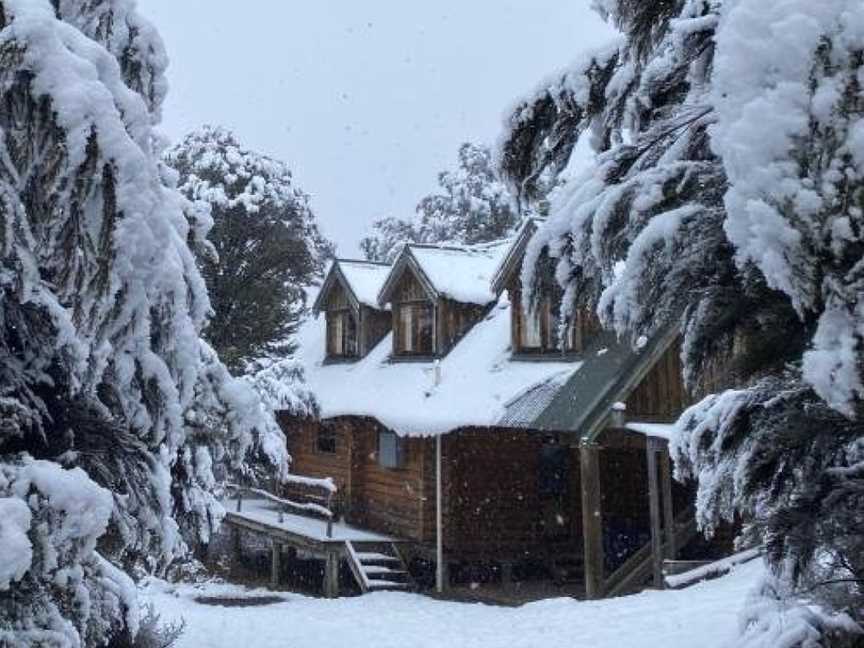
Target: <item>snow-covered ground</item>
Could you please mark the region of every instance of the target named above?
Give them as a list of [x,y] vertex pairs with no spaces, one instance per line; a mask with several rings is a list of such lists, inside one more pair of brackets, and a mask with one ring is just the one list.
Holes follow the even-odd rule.
[[248,596],[273,594],[264,590],[252,591],[231,585],[175,586],[153,580],[144,587],[144,599],[152,602],[165,620],[184,618],[187,626],[177,648],[285,648],[564,648],[722,648],[736,638],[739,611],[743,608],[748,593],[764,572],[760,560],[743,565],[724,578],[679,591],[647,592],[632,596],[596,602],[580,602],[562,597],[514,608],[437,601],[420,595],[385,592],[335,600],[316,599],[289,593],[281,594],[285,602],[259,607],[217,607],[194,602],[200,596]]

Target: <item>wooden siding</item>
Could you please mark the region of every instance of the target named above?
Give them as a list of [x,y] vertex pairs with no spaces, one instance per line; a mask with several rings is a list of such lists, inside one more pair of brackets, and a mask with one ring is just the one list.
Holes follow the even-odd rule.
[[365,357],[391,330],[392,316],[390,312],[382,310],[377,310],[364,305],[360,307],[360,350],[361,356]]
[[348,295],[342,284],[339,280],[333,281],[333,283],[324,302],[325,310],[339,310],[349,308],[352,306]]
[[440,355],[444,355],[449,352],[477,321],[481,319],[485,313],[487,307],[471,304],[466,304],[443,298],[438,303],[436,320],[438,327],[437,335],[438,339],[437,350]]
[[665,353],[626,400],[626,414],[628,419],[640,421],[674,422],[692,402],[684,387],[680,357],[680,343],[674,343]]
[[[398,536],[405,539],[423,541],[428,529],[434,534],[434,471],[432,475],[432,505],[428,504],[429,477],[423,470],[434,469],[434,446],[429,439],[406,439],[404,466],[394,469],[380,467],[377,457],[378,432],[381,426],[371,419],[347,417],[321,422],[282,417],[280,421],[288,439],[288,448],[292,458],[292,472],[308,476],[333,478],[339,488],[338,503],[347,521],[373,530]],[[317,435],[322,426],[335,429],[337,441],[335,454],[322,453],[317,450]],[[433,522],[428,524],[430,514]]]
[[[443,458],[445,550],[450,561],[547,559],[557,552],[580,553],[582,544],[579,447],[571,447],[569,435],[524,430],[471,428],[454,432],[442,438]],[[405,463],[398,469],[382,468],[377,461],[377,436],[381,425],[368,418],[346,417],[323,423],[282,418],[282,423],[288,437],[294,473],[319,477],[333,477],[340,489],[339,499],[347,521],[371,530],[387,533],[421,544],[431,551],[435,541],[435,443],[433,438],[405,438]],[[601,448],[600,460],[604,525],[607,534],[624,533],[637,537],[648,530],[644,438],[631,434],[632,443]],[[565,490],[557,495],[541,493],[541,451],[551,445],[565,453],[568,472]],[[326,455],[315,450],[319,426],[329,426],[337,431],[337,452]]]
[[466,429],[444,437],[444,467],[445,499],[444,526],[446,551],[462,558],[510,559],[543,553],[550,543],[580,544],[581,515],[580,511],[578,450],[565,447],[570,467],[567,492],[560,497],[541,496],[539,485],[539,462],[541,450],[546,443],[558,444],[558,437],[522,430],[488,429]]

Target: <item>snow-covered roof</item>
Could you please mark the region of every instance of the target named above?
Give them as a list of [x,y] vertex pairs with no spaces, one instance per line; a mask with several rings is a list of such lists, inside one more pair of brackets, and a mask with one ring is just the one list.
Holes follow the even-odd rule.
[[330,265],[326,273],[324,282],[314,301],[313,310],[317,312],[323,310],[325,297],[335,283],[340,281],[356,304],[376,309],[386,309],[386,306],[381,306],[378,301],[378,295],[391,271],[391,265],[367,261],[344,259],[335,259]]
[[391,269],[389,265],[385,264],[352,260],[339,260],[339,268],[355,296],[361,304],[374,308],[380,308],[378,301],[378,295]]
[[506,282],[513,273],[521,268],[521,262],[528,242],[544,219],[537,217],[529,217],[523,222],[515,236],[500,259],[492,276],[491,283],[492,290],[498,295],[504,290]]
[[394,264],[393,269],[379,296],[379,302],[389,302],[391,290],[407,267],[414,267],[421,275],[421,281],[438,296],[443,296],[462,303],[487,304],[495,301],[496,297],[491,284],[492,277],[509,247],[509,240],[471,246],[442,246],[411,244],[405,246]]
[[675,434],[676,426],[672,424],[653,423],[634,421],[630,421],[625,424],[625,428],[643,435],[667,440],[671,440]]
[[475,325],[444,359],[440,359],[440,384],[435,385],[435,362],[390,362],[392,334],[387,336],[364,358],[353,364],[324,364],[325,348],[325,327],[311,318],[301,327],[298,353],[305,367],[308,385],[318,398],[322,419],[346,415],[373,417],[401,435],[418,436],[438,435],[466,426],[495,426],[528,427],[556,393],[581,366],[580,362],[535,362],[515,361],[510,359],[510,303],[502,297],[486,317]]

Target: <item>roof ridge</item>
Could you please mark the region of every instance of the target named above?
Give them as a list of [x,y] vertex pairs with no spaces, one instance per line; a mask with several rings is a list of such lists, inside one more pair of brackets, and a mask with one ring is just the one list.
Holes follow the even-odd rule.
[[440,245],[432,243],[407,243],[405,247],[409,248],[426,249],[431,249],[462,252],[471,252],[471,247],[467,245],[463,247],[456,245]]
[[392,267],[392,264],[384,262],[373,261],[360,259],[344,258],[335,258],[334,260],[339,263],[352,263],[357,264],[372,265],[384,267]]

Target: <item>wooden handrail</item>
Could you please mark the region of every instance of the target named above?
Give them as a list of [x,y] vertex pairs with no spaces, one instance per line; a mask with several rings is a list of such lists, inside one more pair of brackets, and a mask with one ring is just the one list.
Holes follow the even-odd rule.
[[[244,494],[258,497],[274,503],[280,505],[280,518],[285,509],[292,509],[305,513],[314,513],[325,518],[327,525],[326,533],[328,538],[332,538],[334,513],[332,509],[333,500],[336,493],[335,486],[329,487],[323,487],[326,492],[326,506],[309,502],[299,502],[279,497],[259,488],[249,487],[231,483],[226,483],[225,488],[230,491],[235,491],[237,496],[237,512],[242,512],[242,503]],[[301,482],[309,486],[321,486],[318,484],[313,484],[306,482]]]

